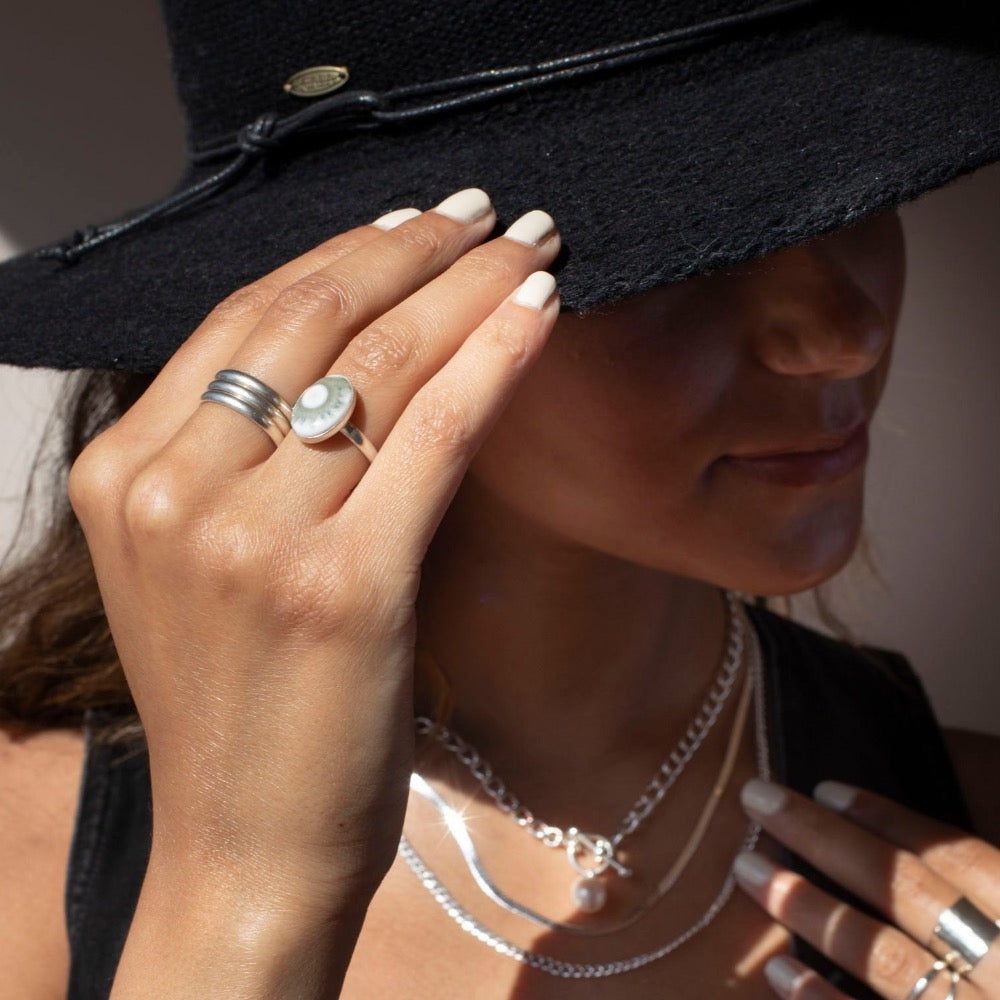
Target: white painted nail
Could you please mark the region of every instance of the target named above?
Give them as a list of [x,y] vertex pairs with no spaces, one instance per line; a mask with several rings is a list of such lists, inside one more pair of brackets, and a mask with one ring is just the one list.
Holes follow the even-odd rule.
[[805,973],[795,964],[783,956],[774,956],[764,966],[765,977],[774,990],[782,997],[791,997],[804,978]]
[[534,309],[541,310],[550,299],[556,288],[556,279],[550,274],[543,271],[532,273],[521,285],[514,294],[513,301],[520,305]]
[[410,207],[392,211],[380,217],[370,224],[385,231],[393,229],[405,222],[417,217],[423,213],[419,209]]
[[813,792],[813,796],[817,802],[837,812],[847,811],[853,804],[857,796],[857,789],[845,784],[835,781],[823,781],[817,785]]
[[491,210],[491,201],[489,195],[480,188],[470,188],[452,194],[433,209],[436,213],[441,214],[463,223],[471,223],[485,216]]
[[737,855],[733,863],[733,870],[739,880],[755,888],[760,888],[767,884],[774,875],[777,869],[768,859],[754,852],[744,851]]
[[757,779],[752,779],[743,786],[741,793],[741,801],[746,808],[758,814],[765,815],[773,815],[782,809],[786,802],[787,796],[783,789],[776,785]]
[[522,216],[511,225],[502,236],[528,246],[538,246],[548,238],[555,229],[555,222],[549,214],[541,210],[533,210]]

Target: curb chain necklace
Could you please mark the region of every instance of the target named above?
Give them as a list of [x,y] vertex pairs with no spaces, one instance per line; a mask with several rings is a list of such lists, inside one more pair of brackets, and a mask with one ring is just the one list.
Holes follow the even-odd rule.
[[[660,947],[628,958],[602,963],[580,963],[568,962],[520,947],[485,926],[460,905],[412,846],[406,836],[401,835],[398,852],[434,900],[461,929],[499,953],[552,976],[568,979],[585,979],[604,978],[639,969],[672,953],[711,923],[731,898],[735,885],[735,878],[730,868],[719,891],[698,920],[679,935]],[[747,632],[751,649],[748,683],[752,685],[754,700],[755,739],[758,777],[768,781],[771,776],[765,712],[765,696],[760,646],[755,632],[746,621],[742,603],[730,608],[737,610]],[[749,851],[755,848],[761,832],[759,824],[751,821],[738,851]]]
[[610,837],[571,826],[564,829],[540,820],[511,793],[489,763],[466,741],[456,733],[421,716],[415,720],[417,735],[430,735],[462,763],[497,807],[547,847],[565,849],[567,860],[578,876],[571,887],[571,897],[578,909],[587,913],[597,913],[607,902],[607,889],[600,878],[609,868],[624,878],[633,874],[616,856],[623,839],[634,833],[660,803],[703,743],[726,704],[741,666],[748,627],[739,600],[732,592],[726,591],[727,619],[726,647],[722,665],[695,717],[622,820],[616,832]]

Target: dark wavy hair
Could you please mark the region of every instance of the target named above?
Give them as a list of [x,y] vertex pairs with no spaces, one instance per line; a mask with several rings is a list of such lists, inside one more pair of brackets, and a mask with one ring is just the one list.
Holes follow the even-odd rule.
[[118,743],[142,732],[106,619],[87,544],[67,498],[66,479],[70,467],[87,443],[120,417],[150,384],[150,376],[104,371],[88,371],[69,374],[35,460],[15,536],[3,560],[0,590],[0,724],[14,731],[82,725],[87,711],[95,711],[102,722],[95,728],[101,739]]

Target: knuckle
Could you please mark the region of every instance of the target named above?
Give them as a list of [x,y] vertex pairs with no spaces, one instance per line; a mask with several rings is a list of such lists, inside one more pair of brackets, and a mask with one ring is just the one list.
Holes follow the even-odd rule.
[[95,514],[113,509],[115,498],[122,494],[126,468],[121,453],[115,445],[111,430],[106,430],[96,437],[85,447],[69,469],[67,489],[71,507],[81,521],[91,518]]
[[879,935],[869,953],[870,975],[873,982],[895,983],[900,982],[911,982],[921,973],[914,966],[914,947],[899,934],[889,931]]
[[503,254],[498,254],[489,248],[484,248],[479,252],[468,256],[467,261],[468,267],[463,268],[463,277],[468,284],[481,288],[485,285],[504,290],[512,290],[522,278],[523,264]]
[[404,227],[396,231],[395,238],[401,245],[408,257],[414,257],[421,261],[431,260],[443,251],[444,241],[442,234],[432,227],[422,225],[413,227]]
[[428,389],[424,394],[414,415],[413,442],[419,449],[428,448],[457,453],[463,452],[470,447],[475,437],[476,427],[464,400],[456,397],[454,391],[445,392],[440,390]]
[[237,289],[216,305],[209,316],[209,321],[225,325],[238,324],[255,321],[264,313],[271,304],[275,296],[273,289],[265,281],[261,280]]
[[348,366],[373,375],[382,375],[405,370],[411,365],[417,352],[418,339],[397,322],[392,324],[376,322],[363,330],[353,339],[343,354]]
[[488,345],[507,357],[516,369],[528,359],[529,353],[528,342],[523,324],[510,317],[503,317],[497,316],[484,328],[484,339]]
[[935,894],[933,890],[933,877],[920,858],[907,851],[899,851],[896,855],[890,882],[890,894],[892,899],[904,899],[915,905],[927,904],[932,910],[935,904]]
[[136,542],[162,541],[167,539],[174,541],[191,531],[191,503],[184,477],[174,465],[166,461],[158,461],[139,472],[129,485],[125,493],[122,516],[126,532]]
[[278,293],[272,307],[284,320],[296,323],[309,320],[319,314],[334,314],[349,320],[358,313],[358,295],[343,278],[312,274],[288,286]]

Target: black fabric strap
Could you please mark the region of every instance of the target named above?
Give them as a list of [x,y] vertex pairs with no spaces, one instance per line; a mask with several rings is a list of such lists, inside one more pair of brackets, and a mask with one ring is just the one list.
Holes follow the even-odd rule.
[[285,145],[290,137],[308,132],[335,135],[354,130],[406,123],[499,100],[521,92],[592,76],[646,62],[700,45],[725,40],[747,27],[825,4],[829,0],[787,0],[736,14],[622,43],[534,64],[488,69],[477,73],[390,89],[380,93],[366,90],[333,94],[283,118],[269,112],[238,130],[236,134],[194,149],[191,159],[195,166],[228,156],[233,158],[214,174],[118,222],[79,230],[69,240],[36,251],[35,257],[71,263],[89,251],[144,224],[198,204],[230,186],[260,157]]

